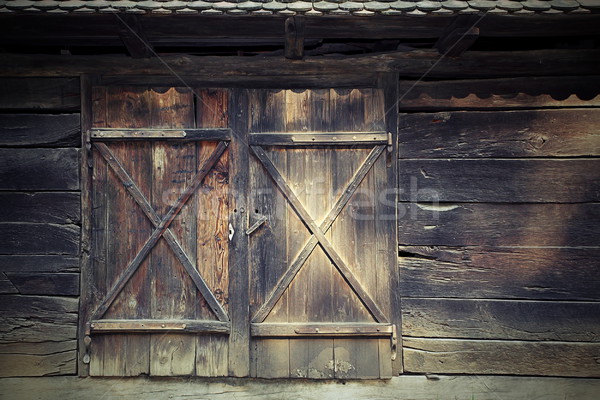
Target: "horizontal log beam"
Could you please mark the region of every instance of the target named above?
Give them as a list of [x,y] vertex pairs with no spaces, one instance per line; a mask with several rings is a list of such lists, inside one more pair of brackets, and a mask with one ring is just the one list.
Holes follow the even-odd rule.
[[229,322],[211,321],[185,320],[92,320],[90,326],[92,332],[101,333],[128,332],[166,332],[175,331],[183,333],[212,333],[227,334],[231,331]]
[[[13,45],[26,44],[42,45],[46,44],[57,45],[81,44],[88,45],[120,45],[119,34],[121,26],[119,18],[109,14],[101,15],[31,15],[1,15],[0,41]],[[151,43],[159,41],[164,45],[185,46],[198,39],[249,38],[283,38],[285,16],[222,17],[173,15],[169,16],[144,15],[138,17],[139,25]],[[382,39],[397,38],[410,39],[439,37],[457,17],[453,15],[447,16],[438,15],[430,18],[417,18],[409,16],[376,16],[368,18],[333,16],[305,17],[305,37],[309,39],[321,38],[365,38]],[[552,15],[512,16],[487,14],[480,24],[482,37],[548,37],[593,35],[599,33],[598,15]]]
[[[253,76],[294,76],[328,74],[336,75],[343,74],[399,72],[402,77],[457,78],[567,75],[597,75],[597,66],[600,62],[600,50],[555,50],[480,52],[466,52],[459,58],[443,58],[434,50],[407,51],[369,55],[330,57],[307,57],[303,60],[288,60],[283,57],[228,57],[179,55],[165,56],[160,59],[132,59],[125,56],[103,55],[97,56],[5,55],[0,59],[0,76],[13,77],[23,77],[42,76],[46,77],[75,76],[82,74],[135,75],[171,75],[175,73],[184,79],[188,76],[222,76],[235,77],[238,82]],[[285,86],[285,82],[278,85]]]

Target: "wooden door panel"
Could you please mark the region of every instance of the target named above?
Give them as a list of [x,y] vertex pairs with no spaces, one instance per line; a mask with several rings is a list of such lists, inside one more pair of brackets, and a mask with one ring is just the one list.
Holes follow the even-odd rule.
[[[391,375],[391,353],[390,338],[378,337],[376,329],[385,325],[389,332],[390,292],[381,292],[394,268],[387,260],[383,263],[379,253],[394,251],[389,240],[379,242],[383,234],[393,235],[394,221],[381,218],[385,208],[378,205],[378,195],[388,187],[388,172],[382,144],[367,135],[385,130],[383,92],[373,89],[361,90],[253,91],[250,98],[264,105],[264,112],[252,112],[250,120],[253,157],[251,161],[251,208],[264,203],[264,199],[254,194],[259,191],[273,192],[272,203],[284,201],[286,211],[281,216],[271,215],[275,207],[266,208],[267,221],[250,239],[250,269],[256,281],[251,288],[253,303],[254,364],[253,375],[263,377],[350,378],[377,378]],[[322,131],[336,133],[353,132],[362,139],[373,140],[373,144],[335,145],[336,135],[322,135]],[[318,327],[347,326],[361,324],[375,336],[366,338],[364,333],[319,332]],[[289,144],[275,146],[267,133],[280,137],[276,141]],[[272,256],[262,258],[266,248]],[[300,332],[285,326],[300,326]],[[302,331],[310,325],[315,331]]]
[[[103,327],[108,333],[92,334],[90,369],[91,375],[118,376],[146,374],[157,375],[188,375],[219,376],[227,373],[227,334],[177,333],[177,329],[199,332],[203,329],[223,331],[229,324],[226,312],[228,295],[228,195],[229,163],[224,142],[180,140],[122,140],[102,142],[93,142],[93,239],[92,276],[96,289],[91,306],[98,309],[92,316],[96,326],[92,333]],[[218,128],[227,123],[227,91],[198,91],[200,98],[195,102],[191,91],[186,89],[98,88],[94,92],[94,128],[197,128]],[[156,235],[163,223],[169,224],[161,230],[162,234]]]

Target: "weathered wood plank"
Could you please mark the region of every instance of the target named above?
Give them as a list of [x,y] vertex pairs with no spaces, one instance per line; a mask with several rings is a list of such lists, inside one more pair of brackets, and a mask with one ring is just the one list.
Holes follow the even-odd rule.
[[68,340],[70,341],[58,342],[24,343],[0,344],[0,377],[44,376],[67,375],[76,373],[76,352],[77,340]]
[[8,279],[5,273],[1,272],[0,275],[0,294],[18,294],[19,292],[12,282]]
[[53,192],[55,193],[32,193],[2,192],[0,195],[0,220],[4,222],[21,222],[44,223],[78,223],[80,220],[80,195],[77,193]]
[[77,316],[77,308],[78,300],[74,298],[10,295],[3,295],[0,307],[0,319],[3,323],[0,327],[0,343],[27,343],[50,342],[61,342],[76,339]]
[[32,272],[28,273],[16,272],[5,272],[6,277],[10,280],[19,293],[29,295],[48,295],[71,296],[77,296],[79,293],[79,273],[44,273]]
[[[287,268],[289,262],[286,242],[290,239],[286,235],[288,224],[285,200],[275,187],[260,163],[254,156],[249,158],[249,184],[251,188],[249,218],[251,222],[264,215],[267,219],[263,226],[258,228],[249,238],[249,253],[251,290],[250,294],[251,314],[254,319]],[[290,341],[286,339],[271,339],[257,340],[253,338],[251,349],[251,376],[270,378],[286,378],[290,376],[290,363],[294,357],[294,348],[290,349]],[[250,130],[254,132],[262,132],[285,131],[286,123],[286,111],[285,91],[251,90],[249,94],[249,104],[252,111],[250,117]],[[268,316],[271,320],[284,322],[288,321],[289,308],[296,309],[304,306],[304,304],[289,304],[288,293],[284,292],[278,306]],[[279,168],[286,171],[288,162],[286,152],[273,148],[270,155]]]
[[59,273],[64,273],[77,272],[79,269],[79,261],[78,257],[58,255],[5,255],[0,257],[0,271],[7,272],[36,272]]
[[496,159],[457,159],[435,160],[399,160],[399,168],[402,172],[399,182],[399,200],[424,202],[435,201],[449,202],[542,203],[571,203],[600,201],[600,180],[594,171],[600,171],[600,158],[541,160],[531,159],[508,160]]
[[597,246],[600,233],[600,226],[596,223],[600,217],[600,203],[566,204],[521,204],[449,203],[445,204],[399,203],[399,243],[405,245],[447,245],[452,246],[475,245],[504,246]]
[[229,146],[229,154],[230,170],[229,181],[231,193],[229,207],[229,224],[236,232],[229,241],[229,311],[232,324],[229,339],[228,364],[229,370],[227,375],[237,377],[244,377],[249,375],[250,365],[248,350],[250,346],[249,338],[250,324],[249,306],[250,302],[249,292],[248,253],[248,237],[243,233],[247,226],[247,215],[245,211],[248,204],[247,198],[249,179],[248,173],[249,159],[244,143],[247,143],[248,123],[249,118],[248,93],[243,90],[233,90],[230,95],[228,105],[230,127],[238,139]]
[[33,114],[0,114],[0,146],[15,147],[80,147],[80,114],[61,114],[55,115]]
[[0,223],[0,254],[8,254],[12,255],[25,254],[59,254],[78,255],[79,243],[80,226],[68,224],[67,225],[28,223]]
[[30,109],[52,110],[63,111],[75,111],[80,109],[79,78],[66,78],[62,77],[54,78],[34,78],[4,78],[0,79],[0,109],[6,109],[10,110],[17,109],[21,110]]
[[519,301],[444,299],[403,298],[403,321],[402,330],[404,336],[439,338],[534,340],[600,342],[600,303]]
[[80,397],[83,392],[89,400],[116,400],[126,398],[135,398],[141,400],[153,400],[161,396],[170,396],[175,400],[194,398],[209,398],[217,400],[228,400],[232,397],[267,400],[279,400],[283,398],[313,400],[328,400],[347,399],[368,400],[373,399],[390,400],[409,399],[413,400],[454,399],[498,400],[498,395],[503,400],[562,400],[567,399],[596,400],[600,387],[599,379],[540,377],[439,375],[432,379],[417,375],[405,375],[385,381],[375,382],[348,381],[344,382],[308,380],[280,380],[276,382],[265,380],[249,380],[231,379],[220,381],[205,379],[196,379],[191,383],[178,380],[159,380],[148,378],[110,379],[79,379],[75,377],[28,378],[8,378],[2,380],[3,392],[15,400],[36,400],[42,397],[71,399]]
[[400,284],[400,294],[405,297],[503,298],[508,299],[581,300],[581,301],[600,300],[600,279],[597,273],[600,263],[600,248],[575,248],[561,247],[539,248],[455,247],[414,246],[400,246],[399,266],[401,279]]
[[0,189],[5,190],[79,190],[79,150],[72,148],[64,149],[0,149]]
[[[564,76],[560,77],[543,77],[453,80],[449,81],[420,81],[402,80],[399,84],[399,110],[437,110],[507,108],[577,107],[596,107],[600,105],[600,94],[597,89],[600,84],[600,76],[583,77],[579,76]],[[545,121],[536,121],[542,123]]]
[[[258,75],[284,76],[291,75],[315,75],[325,70],[333,74],[387,72],[399,72],[405,77],[420,78],[424,71],[429,71],[428,78],[456,78],[545,76],[568,75],[597,75],[597,64],[600,57],[600,51],[596,50],[533,50],[523,51],[467,52],[459,58],[440,58],[437,50],[419,50],[368,55],[359,55],[333,59],[329,57],[306,57],[302,60],[288,60],[283,57],[229,57],[180,55],[164,56],[159,59],[132,59],[128,57],[111,55],[89,56],[29,55],[19,54],[4,55],[0,62],[0,76],[26,77],[33,76],[47,77],[70,76],[88,73],[99,73],[113,75],[165,75],[165,64],[177,66],[177,74],[207,76],[217,74],[233,76]],[[436,68],[430,69],[432,63],[436,63]]]
[[561,376],[592,377],[600,377],[600,365],[597,360],[600,349],[599,343],[535,342],[477,340],[451,340],[415,338],[403,338],[405,371],[419,373],[499,374]]
[[[377,259],[377,282],[387,290],[377,291],[376,298],[390,317],[390,322],[397,326],[397,340],[401,341],[402,330],[401,303],[401,293],[399,289],[399,279],[395,256],[393,249],[397,248],[397,224],[393,223],[396,219],[397,192],[388,188],[395,188],[398,183],[398,164],[394,161],[398,154],[398,112],[397,101],[399,97],[398,86],[398,73],[381,75],[378,83],[383,92],[383,116],[386,131],[392,134],[392,147],[387,146],[385,164],[382,160],[374,165],[374,171],[376,178],[376,187],[385,189],[380,189],[375,206],[375,212],[379,220],[376,224]],[[388,378],[402,373],[402,346],[397,346],[393,350],[391,340],[379,339],[380,378]],[[392,360],[395,351],[395,360]]]
[[458,157],[476,158],[485,157],[549,157],[592,156],[600,155],[600,144],[597,127],[600,123],[600,109],[573,109],[569,110],[503,111],[489,112],[457,112],[402,114],[399,123],[401,145],[399,151],[400,158],[435,158]]
[[[213,169],[207,176],[202,187],[191,201],[195,201],[197,209],[196,224],[196,259],[198,271],[223,308],[227,311],[229,298],[229,251],[228,240],[229,192],[228,188],[229,168],[228,152],[225,151]],[[197,376],[228,376],[228,337],[223,335],[198,335],[196,339],[195,372]],[[196,89],[196,126],[202,128],[228,127],[228,110],[229,91],[221,89]],[[200,142],[196,144],[197,162],[201,165],[214,150],[216,143]],[[201,298],[197,303],[196,318],[216,319],[215,313],[210,310],[208,303]]]

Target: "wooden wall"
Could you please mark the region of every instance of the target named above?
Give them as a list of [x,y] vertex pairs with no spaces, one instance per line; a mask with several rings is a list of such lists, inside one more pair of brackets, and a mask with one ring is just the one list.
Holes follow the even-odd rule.
[[77,78],[63,79],[0,79],[0,376],[37,376],[76,374],[76,339],[79,284],[79,248],[80,226],[79,157],[80,153],[79,82]]
[[418,373],[502,374],[600,377],[600,273],[600,99],[596,77],[558,77],[434,82],[400,82],[399,184],[400,190],[399,216],[399,259],[402,302],[404,371]]
[[[402,301],[404,370],[410,373],[493,374],[600,377],[600,247],[597,242],[600,235],[600,96],[589,87],[597,87],[598,78],[563,77],[559,78],[522,78],[419,83],[402,81],[400,85],[399,188],[399,267]],[[79,160],[80,155],[79,100],[78,79],[0,79],[0,364],[0,376],[75,375],[80,223]]]

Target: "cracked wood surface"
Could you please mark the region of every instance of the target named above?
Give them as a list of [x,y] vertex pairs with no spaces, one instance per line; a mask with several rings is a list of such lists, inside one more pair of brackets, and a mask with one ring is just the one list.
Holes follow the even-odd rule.
[[15,400],[36,400],[42,397],[78,400],[84,392],[87,400],[119,400],[125,398],[133,398],[141,400],[152,400],[163,397],[178,400],[194,398],[208,398],[218,400],[227,400],[235,398],[270,400],[290,399],[321,400],[353,399],[360,400],[427,400],[448,398],[486,400],[562,400],[566,399],[595,400],[600,389],[600,379],[580,379],[495,376],[452,376],[444,375],[416,376],[407,375],[383,381],[348,381],[340,382],[330,381],[290,380],[210,379],[186,379],[156,380],[145,378],[115,379],[80,379],[73,377],[31,378],[13,378],[0,380],[2,391],[0,398]]

